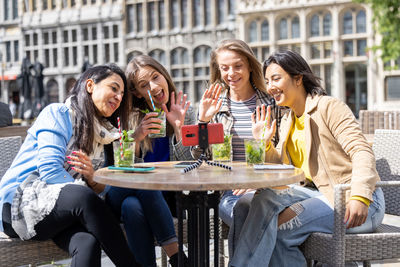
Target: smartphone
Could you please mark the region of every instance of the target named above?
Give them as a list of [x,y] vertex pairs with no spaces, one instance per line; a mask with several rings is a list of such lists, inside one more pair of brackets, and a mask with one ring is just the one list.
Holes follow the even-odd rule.
[[197,162],[193,161],[186,161],[184,162],[180,162],[174,165],[175,168],[185,168]]
[[[182,144],[185,146],[192,146],[199,145],[199,125],[184,125],[181,130],[182,134]],[[208,139],[208,144],[224,143],[224,136],[223,127],[222,123],[209,123],[208,125],[207,123]]]

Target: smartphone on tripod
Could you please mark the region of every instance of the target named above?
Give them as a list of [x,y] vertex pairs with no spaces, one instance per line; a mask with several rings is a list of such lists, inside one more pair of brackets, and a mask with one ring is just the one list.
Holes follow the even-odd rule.
[[202,142],[199,143],[203,138],[208,137],[208,144],[215,144],[224,142],[224,136],[223,127],[222,123],[202,123],[194,125],[184,125],[181,130],[182,136],[182,144],[185,146],[190,146],[201,145]]

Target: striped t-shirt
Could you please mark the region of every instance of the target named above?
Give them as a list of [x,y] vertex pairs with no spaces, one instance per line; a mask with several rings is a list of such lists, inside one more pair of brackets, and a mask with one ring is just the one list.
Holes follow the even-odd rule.
[[252,133],[252,125],[251,116],[254,111],[256,107],[256,101],[257,97],[255,93],[251,98],[245,101],[241,101],[237,102],[227,98],[229,110],[232,115],[233,119],[233,125],[231,131],[232,136],[233,159],[235,161],[245,161],[244,139],[253,138]]

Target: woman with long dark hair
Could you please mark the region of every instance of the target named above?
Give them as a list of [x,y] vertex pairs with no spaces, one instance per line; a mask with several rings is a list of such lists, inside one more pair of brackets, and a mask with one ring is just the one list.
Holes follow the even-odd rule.
[[122,70],[117,65],[103,65],[91,68],[84,72],[74,86],[67,100],[63,103],[51,104],[42,111],[30,129],[20,150],[9,169],[0,181],[0,229],[10,237],[19,237],[24,240],[44,240],[51,239],[60,247],[69,252],[72,258],[71,266],[87,267],[92,266],[101,267],[101,249],[103,249],[116,266],[139,266],[131,253],[119,224],[111,211],[98,195],[106,187],[93,181],[94,171],[103,165],[104,157],[103,147],[119,137],[118,131],[107,120],[112,116],[120,116],[124,127],[127,128],[129,105],[129,95],[126,79]]
[[263,70],[268,92],[272,95],[279,106],[288,106],[291,112],[283,117],[280,129],[280,140],[276,148],[270,141],[275,131],[275,121],[271,121],[270,108],[259,110],[260,115],[252,119],[256,125],[254,135],[261,137],[266,122],[265,140],[267,144],[266,153],[266,162],[291,164],[303,170],[306,178],[304,186],[292,185],[283,190],[265,189],[257,191],[248,211],[244,206],[237,205],[234,210],[241,209],[240,213],[248,215],[241,221],[235,221],[230,230],[230,247],[231,257],[230,266],[306,266],[305,258],[298,247],[313,232],[333,233],[333,212],[334,186],[338,184],[351,184],[351,188],[347,193],[347,203],[344,221],[348,233],[360,233],[374,231],[382,221],[385,209],[384,197],[381,188],[375,188],[376,182],[380,180],[375,167],[375,157],[353,114],[346,104],[335,98],[327,96],[319,81],[305,60],[297,53],[290,51],[276,52],[264,62]]

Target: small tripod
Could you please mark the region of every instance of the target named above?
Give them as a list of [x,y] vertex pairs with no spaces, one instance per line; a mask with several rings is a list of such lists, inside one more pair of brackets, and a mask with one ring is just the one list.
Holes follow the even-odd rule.
[[183,169],[181,172],[184,173],[188,172],[197,168],[204,162],[211,166],[215,166],[223,168],[230,170],[232,170],[232,167],[221,163],[209,161],[208,160],[205,154],[207,154],[205,152],[209,145],[208,140],[208,134],[207,123],[199,123],[198,126],[199,126],[198,137],[199,142],[199,146],[202,150],[202,153],[197,161],[191,165]]

